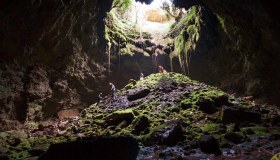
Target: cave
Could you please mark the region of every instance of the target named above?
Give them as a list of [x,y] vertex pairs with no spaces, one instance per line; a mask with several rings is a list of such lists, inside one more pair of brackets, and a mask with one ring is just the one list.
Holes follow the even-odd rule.
[[0,125],[0,159],[103,159],[107,160],[156,159],[276,159],[280,157],[280,77],[279,4],[262,0],[142,0],[28,0],[24,1],[2,0],[0,4]]

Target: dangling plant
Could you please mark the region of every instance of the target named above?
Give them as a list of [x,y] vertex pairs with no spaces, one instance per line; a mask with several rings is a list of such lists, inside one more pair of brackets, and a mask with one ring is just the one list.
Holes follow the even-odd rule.
[[117,8],[117,9],[119,13],[123,13],[131,6],[132,2],[132,0],[114,0],[113,3],[112,10],[113,8]]

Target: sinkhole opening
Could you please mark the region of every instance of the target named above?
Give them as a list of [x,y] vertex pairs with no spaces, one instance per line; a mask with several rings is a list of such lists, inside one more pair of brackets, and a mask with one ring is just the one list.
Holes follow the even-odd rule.
[[[139,38],[143,40],[145,38],[143,34],[147,34],[151,40],[152,43],[164,45],[171,42],[171,41],[167,39],[167,35],[173,25],[180,20],[180,18],[187,12],[182,8],[178,8],[174,5],[172,0],[154,0],[149,4],[144,3],[134,0],[114,0],[113,3],[112,8],[107,17],[107,29],[115,29],[111,27],[119,28],[119,32],[125,31],[128,29],[134,29],[134,33],[139,33]],[[118,40],[117,36],[119,35],[111,35]],[[125,38],[124,36],[120,38]]]
[[106,55],[108,55],[108,71],[110,79],[119,79],[115,77],[118,76],[126,80],[139,78],[140,74],[148,75],[152,73],[160,72],[159,68],[162,67],[168,71],[188,74],[188,69],[191,51],[195,50],[197,40],[199,40],[201,27],[204,23],[200,20],[202,17],[201,15],[202,11],[201,6],[195,6],[191,7],[186,10],[185,7],[175,7],[175,0],[154,0],[149,4],[140,2],[140,0],[114,0],[112,6],[105,19],[105,33],[104,37],[106,41]]

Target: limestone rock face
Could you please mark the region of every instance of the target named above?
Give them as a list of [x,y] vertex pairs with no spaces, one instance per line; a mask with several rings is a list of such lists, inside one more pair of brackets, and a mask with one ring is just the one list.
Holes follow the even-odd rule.
[[96,84],[104,80],[105,69],[104,59],[105,55],[102,52],[102,47],[97,47],[102,38],[98,38],[104,33],[104,24],[103,19],[106,15],[106,11],[110,9],[110,3],[106,1],[93,0],[63,1],[52,0],[50,1],[29,1],[20,2],[4,0],[0,5],[1,10],[0,33],[2,39],[0,43],[0,89],[1,108],[0,115],[0,121],[13,120],[25,121],[28,120],[42,120],[56,115],[59,110],[64,109],[88,106],[97,93],[91,91],[97,89]]
[[[239,94],[251,95],[258,99],[268,101],[274,104],[279,104],[279,74],[279,62],[280,56],[278,52],[280,48],[279,37],[279,29],[280,19],[275,15],[279,15],[278,4],[275,2],[270,2],[262,0],[252,1],[226,1],[208,0],[188,1],[188,3],[179,0],[175,0],[174,4],[179,7],[183,7],[189,11],[189,15],[195,15],[194,18],[190,18],[186,22],[183,18],[181,22],[186,25],[186,29],[180,31],[185,44],[181,43],[187,51],[183,51],[185,55],[189,55],[188,73],[191,78],[221,87],[225,90],[233,91]],[[200,21],[195,20],[199,17]],[[192,11],[196,8],[196,12]],[[179,22],[176,26],[180,26]],[[232,12],[227,11],[232,10]]]

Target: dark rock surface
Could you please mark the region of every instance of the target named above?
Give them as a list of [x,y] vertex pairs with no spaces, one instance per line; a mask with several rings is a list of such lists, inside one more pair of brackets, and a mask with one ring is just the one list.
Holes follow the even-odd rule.
[[213,100],[209,99],[199,98],[198,102],[195,104],[199,106],[199,109],[206,113],[213,113],[217,111],[217,109],[214,104]]
[[245,140],[243,136],[244,135],[238,134],[240,133],[231,132],[226,134],[225,133],[225,138],[230,141],[236,144],[238,144],[244,142]]
[[139,135],[143,130],[144,132],[146,128],[147,129],[150,125],[149,119],[145,116],[140,116],[142,117],[138,118],[134,126],[134,131],[133,129],[132,134],[134,134]]
[[261,120],[261,116],[260,112],[256,111],[254,111],[251,109],[241,108],[236,106],[230,107],[224,106],[221,110],[221,121],[225,123],[244,123],[248,122],[259,123]]
[[78,160],[76,159],[85,160],[99,159],[108,160],[131,160],[136,159],[138,152],[139,148],[138,144],[134,139],[127,137],[99,137],[95,138],[91,138],[77,141],[73,142],[57,144],[50,146],[49,150],[43,155],[38,160],[60,160],[64,159],[71,160]]
[[173,125],[168,125],[162,126],[153,130],[150,136],[149,138],[148,136],[148,143],[155,144],[171,146],[177,145],[176,144],[184,139],[184,135],[182,127],[180,124],[171,124]]
[[[104,55],[95,47],[100,39],[98,33],[103,33],[102,29],[97,26],[104,24],[103,19],[106,15],[105,12],[110,9],[110,2],[105,1],[99,2],[98,0],[88,1],[79,0],[77,1],[58,1],[54,0],[48,1],[30,1],[20,2],[5,0],[0,2],[0,33],[2,40],[0,43],[0,49],[1,53],[0,58],[0,96],[1,102],[0,121],[13,120],[18,120],[22,122],[29,120],[44,120],[48,118],[56,116],[57,111],[67,108],[85,107],[90,104],[98,93],[94,93],[92,89],[97,89],[96,84],[104,80],[104,76],[105,68],[103,62]],[[106,8],[102,3],[107,3],[109,7]],[[4,126],[0,128],[9,128],[9,126]],[[91,60],[96,58],[96,61]]]
[[150,90],[149,89],[146,89],[142,90],[133,94],[129,94],[127,97],[128,100],[131,101],[132,101],[146,97],[150,92]]
[[221,154],[221,152],[218,141],[212,136],[208,135],[204,135],[204,137],[203,135],[199,141],[199,146],[202,151],[206,153],[219,154]]

